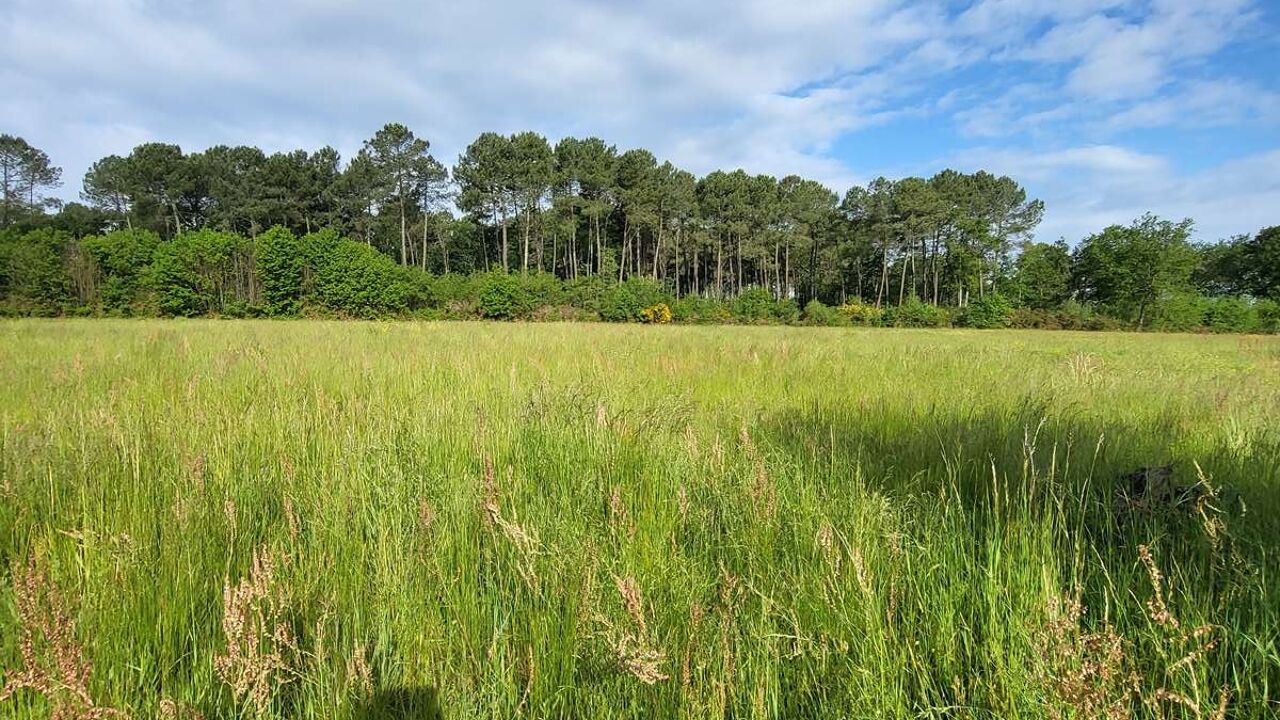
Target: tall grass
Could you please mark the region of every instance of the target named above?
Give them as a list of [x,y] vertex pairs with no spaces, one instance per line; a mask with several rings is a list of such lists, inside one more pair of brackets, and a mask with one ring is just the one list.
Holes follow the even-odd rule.
[[[1275,339],[1019,332],[335,322],[14,321],[0,324],[0,665],[7,670],[0,717],[246,717],[502,717],[1265,718],[1280,712],[1280,591],[1275,582],[1280,524],[1280,342]],[[1119,503],[1117,479],[1136,468],[1171,463],[1185,502]]]

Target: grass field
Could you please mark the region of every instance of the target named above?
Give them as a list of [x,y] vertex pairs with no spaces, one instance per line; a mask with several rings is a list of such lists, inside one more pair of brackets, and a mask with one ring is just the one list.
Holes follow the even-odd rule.
[[[422,717],[1223,718],[1276,718],[1280,698],[1280,338],[1152,335],[554,324],[23,320],[0,323],[0,665],[7,670],[0,717],[222,717],[339,718]],[[1177,493],[1116,494],[1125,473],[1169,463]]]

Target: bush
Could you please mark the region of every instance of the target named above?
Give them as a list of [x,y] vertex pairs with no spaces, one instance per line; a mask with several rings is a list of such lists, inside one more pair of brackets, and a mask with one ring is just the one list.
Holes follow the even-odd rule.
[[1208,300],[1204,305],[1203,322],[1205,327],[1216,333],[1244,333],[1256,331],[1258,327],[1258,319],[1256,307],[1239,298],[1233,297],[1221,297]]
[[795,300],[787,298],[776,302],[775,307],[775,318],[780,322],[786,324],[796,324],[800,319],[801,315],[801,311],[798,304]]
[[694,324],[714,324],[728,322],[732,317],[726,304],[718,300],[697,295],[693,295],[678,299],[671,304],[673,318],[676,322]]
[[642,321],[649,324],[666,324],[671,322],[672,318],[672,312],[669,306],[665,303],[660,303],[641,310]]
[[1192,332],[1201,329],[1204,325],[1206,306],[1206,298],[1196,293],[1184,292],[1171,294],[1162,298],[1148,310],[1149,319],[1147,323],[1148,329],[1177,332]]
[[1062,317],[1058,311],[1041,309],[1025,308],[1017,308],[1011,313],[1008,327],[1023,329],[1039,329],[1056,330],[1065,329],[1062,321]]
[[522,317],[533,309],[533,303],[517,277],[501,271],[494,271],[478,276],[477,306],[481,316],[486,318],[508,320]]
[[1257,323],[1256,327],[1258,332],[1274,333],[1280,332],[1280,302],[1268,299],[1256,300],[1254,307]]
[[153,260],[154,253],[160,242],[158,235],[148,230],[119,230],[106,235],[85,237],[80,243],[81,251],[91,258],[98,274],[97,303],[106,310],[120,312],[132,312],[141,301],[142,279]]
[[574,279],[564,281],[562,290],[564,302],[580,309],[584,312],[598,316],[602,305],[603,299],[609,288],[610,284],[602,275],[584,275]]
[[64,233],[48,229],[40,229],[20,235],[8,234],[0,244],[0,295],[5,298],[6,312],[18,314],[53,315],[61,313],[72,300],[72,292],[70,280],[64,268],[64,256],[71,239]]
[[180,234],[170,241],[158,243],[153,259],[143,278],[143,284],[152,293],[157,307],[163,315],[190,316],[221,313],[227,303],[235,301],[248,302],[257,279],[252,269],[254,249],[248,240],[236,234],[207,230]]
[[957,318],[957,324],[966,327],[982,329],[995,329],[1009,327],[1014,308],[1008,299],[997,293],[992,293],[973,301],[966,307],[962,309]]
[[302,251],[302,243],[287,228],[276,226],[258,236],[256,269],[262,286],[266,312],[271,315],[294,315],[300,310],[303,293],[304,273],[307,269],[307,258]]
[[662,303],[669,303],[670,299],[667,294],[657,282],[647,278],[630,278],[622,282],[609,285],[601,298],[600,315],[605,321],[624,322],[638,322],[643,320],[642,312],[645,308]]
[[887,308],[880,322],[885,326],[922,328],[941,327],[947,325],[949,320],[949,314],[945,309],[925,303],[913,295],[899,306]]
[[734,318],[740,322],[749,323],[772,322],[778,319],[777,305],[771,292],[763,288],[752,288],[742,292],[733,300],[732,307]]
[[408,285],[408,293],[406,298],[407,308],[415,313],[420,313],[436,309],[439,305],[435,299],[435,277],[417,267],[402,268]]
[[1124,323],[1118,319],[1097,310],[1094,306],[1082,303],[1075,300],[1067,300],[1057,313],[1062,329],[1098,331],[1111,331],[1124,329]]
[[324,307],[339,313],[356,317],[373,318],[407,310],[412,289],[408,271],[386,255],[365,244],[344,239],[334,243],[328,261],[316,268],[314,283],[315,298]]
[[855,325],[880,325],[884,316],[884,309],[855,300],[844,303],[836,309],[851,323]]
[[837,309],[826,305],[817,299],[812,299],[805,305],[801,319],[805,325],[816,326],[837,326],[849,324],[849,318]]

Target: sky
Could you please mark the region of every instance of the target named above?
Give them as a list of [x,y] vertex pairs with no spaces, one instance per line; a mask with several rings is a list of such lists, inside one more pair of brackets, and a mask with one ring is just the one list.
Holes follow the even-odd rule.
[[479,132],[536,130],[550,138],[596,135],[623,149],[640,146],[699,175],[718,168],[815,178],[840,192],[877,177],[928,176],[947,167],[1010,174],[1047,205],[1037,239],[1077,241],[1109,224],[1128,222],[1146,212],[1195,220],[1198,240],[1214,240],[1280,223],[1280,3],[1275,0],[986,0],[919,2],[892,0],[503,0],[494,2],[382,0],[0,0],[0,131],[22,136],[65,169],[60,197],[76,199],[84,171],[96,159],[151,141],[176,142],[189,152],[217,144],[254,144],[269,152],[332,145],[349,158],[383,123],[400,121],[431,142],[432,153],[448,166]]

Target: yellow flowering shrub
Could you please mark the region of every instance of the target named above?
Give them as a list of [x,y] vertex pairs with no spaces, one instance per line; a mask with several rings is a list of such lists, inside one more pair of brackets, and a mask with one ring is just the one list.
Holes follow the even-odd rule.
[[845,315],[852,323],[860,325],[874,325],[880,322],[884,313],[882,308],[856,301],[852,301],[838,306],[839,312]]
[[671,322],[672,318],[672,311],[666,303],[660,303],[644,308],[641,312],[642,321],[649,324],[665,324]]

